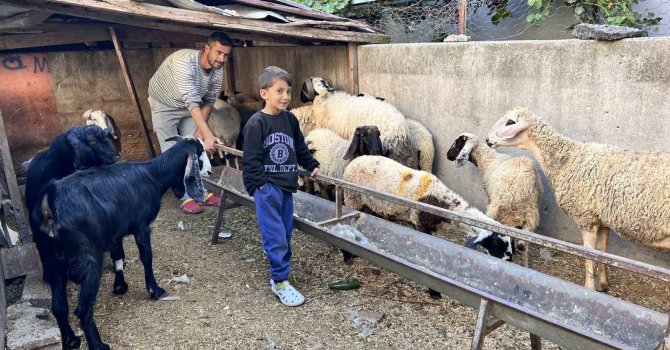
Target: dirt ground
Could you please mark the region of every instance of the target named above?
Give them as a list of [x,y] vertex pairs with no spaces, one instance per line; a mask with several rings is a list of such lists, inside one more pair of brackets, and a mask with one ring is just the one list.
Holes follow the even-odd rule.
[[[263,252],[254,213],[244,208],[236,208],[226,212],[226,229],[234,234],[213,247],[209,242],[216,209],[210,208],[198,216],[187,216],[179,210],[177,200],[169,193],[164,197],[162,211],[153,226],[152,243],[156,278],[170,296],[179,297],[179,301],[152,301],[144,288],[143,270],[133,239],[125,238],[127,260],[126,275],[131,290],[124,296],[113,296],[111,292],[114,275],[108,258],[95,313],[102,338],[116,349],[469,349],[476,315],[474,311],[448,298],[433,301],[423,287],[359,259],[351,266],[343,265],[339,251],[299,231],[295,232],[293,242],[292,282],[306,295],[307,301],[303,306],[292,308],[283,307],[269,291],[268,265]],[[611,275],[612,294],[651,308],[668,312],[669,286],[653,280],[613,271]],[[550,261],[540,258],[534,248],[531,256],[533,267],[580,284],[583,268],[580,260],[554,252]],[[484,349],[529,349],[530,345],[528,334],[506,325],[486,337]],[[364,329],[354,326],[351,315],[363,311],[383,312],[383,318],[374,326],[372,335],[363,336]],[[329,291],[327,284],[350,277],[361,279],[361,289],[350,291]],[[189,277],[189,284],[168,283],[169,279],[184,274]],[[70,299],[73,310],[77,291],[75,286],[70,286]],[[542,349],[561,349],[544,340]],[[454,235],[443,237],[461,243],[463,238]],[[71,317],[72,325],[78,327],[78,320]],[[178,228],[181,220],[185,230]]]

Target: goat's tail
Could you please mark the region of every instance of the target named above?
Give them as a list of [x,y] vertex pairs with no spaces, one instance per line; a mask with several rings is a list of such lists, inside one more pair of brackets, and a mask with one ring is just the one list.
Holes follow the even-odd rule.
[[[58,236],[59,225],[56,220],[56,217],[52,209],[52,203],[50,203],[49,191],[47,190],[44,195],[42,199],[41,204],[42,222],[40,226],[40,230],[45,233],[52,238],[57,238]],[[51,188],[50,184],[47,188]]]

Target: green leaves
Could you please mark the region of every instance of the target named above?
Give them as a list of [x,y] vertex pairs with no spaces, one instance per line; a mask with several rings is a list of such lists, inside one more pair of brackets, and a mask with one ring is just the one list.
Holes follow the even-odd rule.
[[349,0],[295,0],[296,2],[327,13],[333,13],[344,8],[349,4]]
[[[564,0],[566,5],[573,7],[573,12],[578,21],[582,23],[601,23],[637,27],[653,27],[658,25],[662,18],[658,17],[652,12],[648,12],[646,16],[632,9],[633,5],[645,0]],[[526,0],[531,12],[526,17],[526,21],[533,25],[540,25],[549,15],[549,8],[551,4],[551,0]]]

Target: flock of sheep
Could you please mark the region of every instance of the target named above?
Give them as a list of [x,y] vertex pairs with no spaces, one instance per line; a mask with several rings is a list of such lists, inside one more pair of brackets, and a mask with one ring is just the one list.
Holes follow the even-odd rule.
[[[539,204],[543,195],[543,187],[533,161],[496,152],[498,146],[527,149],[539,163],[554,191],[559,207],[579,224],[585,247],[606,251],[610,228],[627,239],[645,246],[670,250],[670,167],[670,154],[634,152],[601,144],[579,142],[560,134],[541,118],[522,107],[509,111],[492,127],[485,141],[470,132],[458,135],[446,155],[458,168],[469,162],[476,166],[489,201],[485,214],[470,205],[431,172],[435,153],[431,134],[423,125],[406,117],[396,108],[382,99],[369,95],[353,95],[333,89],[327,78],[309,78],[302,86],[301,100],[310,104],[291,110],[299,119],[308,148],[321,163],[321,173],[384,192],[524,230],[534,231],[540,222]],[[184,189],[195,198],[205,196],[201,176],[210,173],[211,167],[200,142],[186,138],[159,157],[144,163],[114,163],[120,150],[120,132],[112,119],[102,111],[87,111],[84,116],[88,126],[74,128],[59,136],[50,147],[27,162],[26,204],[30,214],[30,223],[43,265],[45,280],[51,284],[53,311],[59,324],[64,348],[77,348],[81,342],[70,327],[65,286],[68,278],[82,284],[79,303],[74,313],[79,317],[90,348],[110,349],[100,338],[92,313],[100,282],[103,253],[110,250],[115,266],[114,294],[124,294],[128,288],[123,276],[123,235],[134,234],[145,270],[146,290],[156,300],[164,294],[153,276],[149,226],[159,212],[161,195],[169,188],[183,181]],[[345,190],[344,203],[351,208],[411,224],[420,231],[431,235],[451,224],[470,235],[467,247],[480,246],[490,255],[509,261],[520,251],[522,264],[528,264],[528,250],[524,242],[515,242],[512,238],[482,229],[456,224],[438,216]],[[228,146],[241,148],[241,129],[252,114],[263,107],[262,102],[240,93],[230,93],[217,100],[209,121],[212,132]],[[603,291],[608,289],[607,268],[585,260],[586,287]],[[331,187],[318,183],[319,194],[333,200]],[[140,189],[142,201],[131,201]],[[345,262],[353,257],[345,253]]]
[[[292,110],[299,120],[309,148],[321,164],[322,174],[340,178],[360,185],[481,218],[492,219],[505,225],[532,232],[540,225],[539,205],[543,195],[543,187],[533,161],[523,156],[514,157],[495,151],[500,146],[527,149],[539,163],[554,191],[559,207],[580,226],[585,247],[606,251],[610,228],[627,239],[645,246],[668,250],[670,246],[670,180],[665,174],[670,173],[670,155],[666,153],[646,153],[629,151],[601,144],[579,142],[560,134],[545,121],[522,107],[509,111],[493,127],[485,140],[471,133],[462,133],[454,141],[446,157],[460,167],[470,162],[478,168],[481,182],[489,201],[485,214],[473,207],[431,173],[434,154],[432,135],[423,125],[406,117],[396,108],[382,99],[366,94],[356,96],[333,89],[327,78],[313,77],[303,83],[301,94],[302,103],[311,103]],[[436,216],[345,190],[344,202],[348,207],[368,211],[385,218],[408,222],[418,230],[429,234],[454,223]],[[514,242],[512,238],[477,228],[459,227],[472,236],[467,243],[468,247],[482,246],[488,254],[510,261],[515,253],[521,253],[521,264],[528,265],[528,250],[524,242]],[[594,261],[585,260],[586,287],[603,291],[608,289],[606,264],[599,264],[597,275]],[[241,112],[252,105],[260,110],[262,103],[238,93],[231,104]],[[373,140],[369,127],[375,127],[383,149],[368,146]],[[361,126],[369,126],[364,133],[368,147],[360,142]],[[333,198],[327,189],[319,188],[322,195]],[[236,103],[235,98],[245,100]]]

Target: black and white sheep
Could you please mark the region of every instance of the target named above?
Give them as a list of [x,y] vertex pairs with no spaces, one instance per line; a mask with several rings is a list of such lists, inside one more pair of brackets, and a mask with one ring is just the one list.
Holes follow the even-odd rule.
[[[160,156],[143,163],[121,163],[78,172],[48,185],[38,210],[33,210],[30,215],[41,222],[41,231],[54,240],[50,248],[58,258],[54,261],[47,261],[44,268],[49,277],[52,294],[53,312],[59,324],[64,348],[76,348],[79,342],[69,324],[66,285],[68,279],[81,284],[78,305],[74,312],[79,318],[90,349],[110,349],[102,342],[93,318],[93,310],[100,285],[104,252],[111,249],[113,256],[125,235],[133,234],[137,243],[145,273],[146,288],[152,298],[158,299],[166,293],[157,284],[153,273],[150,237],[150,225],[157,216],[162,196],[175,182],[183,182],[188,194],[196,200],[204,200],[205,190],[200,176],[208,172],[208,159],[201,143],[193,138],[180,141]],[[115,279],[115,289],[126,282]]]
[[[528,231],[534,231],[540,222],[539,207],[543,192],[543,187],[533,162],[525,157],[514,157],[497,152],[486,145],[485,141],[470,133],[462,133],[456,139],[447,152],[447,159],[456,162],[457,167],[461,167],[469,161],[479,169],[479,174],[486,194],[489,200],[486,215],[505,225]],[[521,262],[524,266],[528,266],[528,251],[524,242],[518,241],[515,246],[521,254]]]
[[375,125],[379,127],[384,148],[388,153],[388,157],[412,168],[418,168],[418,150],[414,139],[403,115],[397,108],[390,104],[370,96],[357,97],[342,91],[335,91],[322,77],[313,77],[304,82],[301,92],[301,99],[304,103],[313,97],[313,104],[291,110],[301,123],[301,130],[320,128],[329,128],[345,139],[350,139],[356,127],[363,125]]
[[[637,152],[597,143],[585,143],[568,138],[557,131],[548,123],[525,108],[518,108],[508,112],[495,123],[488,136],[487,141],[491,147],[507,146],[529,150],[539,162],[554,191],[559,207],[577,223],[581,230],[584,247],[606,251],[610,227],[624,238],[643,245],[666,250],[670,249],[670,169],[670,153]],[[603,291],[608,289],[606,264],[599,264],[598,282],[596,278],[594,262],[585,259],[586,287]]]
[[[391,159],[379,156],[362,156],[353,160],[347,165],[343,174],[344,180],[379,191],[465,214],[476,218],[492,221],[489,217],[477,209],[471,206],[460,196],[447,187],[434,174],[409,168]],[[362,195],[358,192],[344,190],[344,204],[354,209],[361,210],[366,207],[376,214],[388,219],[392,218],[413,224],[417,230],[430,234],[440,229],[443,224],[451,224],[450,221],[435,215],[389,202],[370,196]],[[466,226],[458,224],[457,229],[465,230],[467,234],[475,236],[470,240],[481,245],[488,254],[508,261],[513,259],[514,249],[510,237],[499,235],[483,229]]]

